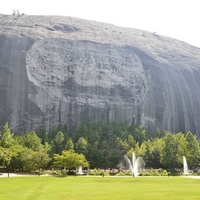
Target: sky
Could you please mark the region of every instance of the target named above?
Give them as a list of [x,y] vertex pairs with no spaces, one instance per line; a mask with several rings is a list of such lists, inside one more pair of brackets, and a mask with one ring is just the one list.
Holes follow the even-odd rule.
[[200,28],[199,24],[200,16],[200,0],[6,0],[1,2],[0,11],[1,14],[12,14],[13,10],[17,10],[21,13],[25,13],[27,15],[57,15],[68,16],[91,20],[113,24],[118,26],[134,28],[148,31],[181,40],[195,46],[200,47]]

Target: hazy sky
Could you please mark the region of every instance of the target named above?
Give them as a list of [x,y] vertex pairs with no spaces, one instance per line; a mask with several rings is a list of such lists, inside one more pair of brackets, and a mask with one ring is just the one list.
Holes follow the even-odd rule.
[[70,16],[114,24],[119,26],[130,27],[145,30],[178,39],[199,47],[200,47],[200,0],[6,0],[1,2],[0,13],[5,14],[12,14],[12,10],[19,10],[20,13],[26,13],[26,15],[57,15]]

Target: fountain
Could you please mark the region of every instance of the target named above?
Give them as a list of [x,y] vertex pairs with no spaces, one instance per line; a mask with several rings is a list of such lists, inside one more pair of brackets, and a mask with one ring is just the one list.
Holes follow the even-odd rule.
[[84,174],[82,168],[82,166],[80,166],[77,173],[79,175],[83,175]]
[[189,174],[188,168],[187,161],[185,156],[183,156],[183,174],[185,175]]
[[128,165],[129,170],[132,172],[133,176],[138,176],[140,171],[142,167],[142,158],[140,157],[136,158],[135,154],[133,151],[132,158],[132,164],[129,158],[125,155],[124,157],[126,161],[126,162]]

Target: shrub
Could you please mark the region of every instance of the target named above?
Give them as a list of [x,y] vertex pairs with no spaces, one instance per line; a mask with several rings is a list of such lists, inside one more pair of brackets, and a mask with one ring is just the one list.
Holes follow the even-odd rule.
[[128,171],[120,171],[120,172],[115,175],[117,176],[131,176],[131,173]]
[[146,169],[145,171],[141,172],[141,174],[139,175],[144,176],[167,176],[168,174],[169,173],[165,170],[161,169]]

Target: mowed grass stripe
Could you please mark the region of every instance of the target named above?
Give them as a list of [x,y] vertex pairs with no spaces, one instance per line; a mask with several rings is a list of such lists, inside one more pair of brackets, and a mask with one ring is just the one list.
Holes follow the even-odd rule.
[[134,199],[139,200],[175,200],[187,200],[200,199],[200,179],[193,179],[182,177],[135,177],[137,178],[129,177],[86,177],[84,176],[80,177],[66,177],[62,178],[56,177],[20,177],[0,178],[0,199],[3,200],[121,200],[123,199],[130,200]]

